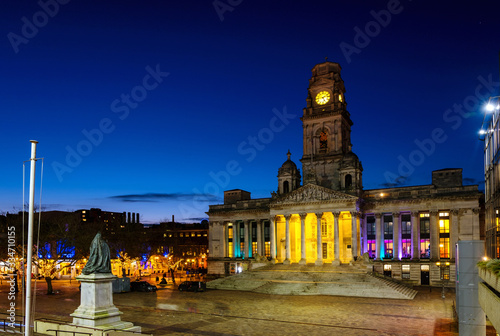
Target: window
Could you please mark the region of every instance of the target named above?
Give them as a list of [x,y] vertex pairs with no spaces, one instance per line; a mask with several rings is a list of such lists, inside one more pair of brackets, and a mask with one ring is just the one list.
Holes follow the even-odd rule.
[[376,228],[375,217],[370,216],[368,217],[367,218],[367,224],[366,222],[367,228],[367,234],[368,238],[370,238],[374,239],[376,235]]
[[450,231],[449,212],[439,212],[439,244],[440,258],[450,258]]
[[322,237],[327,237],[328,233],[328,229],[327,222],[326,220],[322,218],[321,221],[321,233]]
[[352,176],[349,174],[348,173],[345,177],[345,188],[349,188],[352,187]]
[[240,242],[240,256],[243,258],[245,258],[245,244],[244,242]]
[[184,234],[183,233],[179,233],[179,237],[184,237]]
[[253,256],[257,254],[258,253],[257,248],[257,242],[252,242],[252,254]]
[[322,243],[322,255],[323,259],[327,259],[328,257],[328,244],[326,243]]
[[328,134],[324,131],[323,130],[320,134],[320,149],[326,149],[328,146]]
[[385,240],[384,243],[384,258],[393,258],[393,241],[391,240]]
[[411,258],[412,255],[411,250],[411,239],[402,239],[402,258]]
[[288,181],[284,181],[283,184],[283,193],[288,193],[289,191],[289,183]]
[[440,238],[440,246],[439,244],[440,252],[440,258],[450,258],[449,249],[449,238]]
[[429,213],[424,213],[420,214],[420,233],[425,235],[426,234],[430,234],[430,218]]
[[228,227],[228,239],[233,239],[233,228],[231,223]]
[[265,256],[267,257],[271,257],[271,252],[270,243],[271,242],[267,241],[265,243]]
[[376,240],[367,240],[367,247],[369,256],[371,259],[376,258]]
[[[411,216],[408,214],[403,214],[401,217],[401,225],[402,235],[410,235],[411,237],[412,229],[411,220]],[[410,237],[406,237],[409,238],[411,238]]]
[[402,279],[410,279],[410,265],[402,265]]
[[393,227],[392,216],[390,215],[385,215],[384,218],[384,236],[391,236],[389,237],[385,237],[388,238],[392,238],[393,231]]
[[423,259],[429,259],[430,257],[430,239],[428,238],[424,239],[421,239],[420,242],[420,258]]
[[231,241],[232,242],[228,242],[228,249],[227,254],[229,258],[233,258],[233,242]]

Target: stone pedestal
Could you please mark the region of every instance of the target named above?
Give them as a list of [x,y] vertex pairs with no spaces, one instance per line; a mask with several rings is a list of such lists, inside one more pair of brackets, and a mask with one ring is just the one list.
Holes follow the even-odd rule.
[[95,273],[88,275],[81,275],[75,278],[81,282],[81,305],[69,316],[73,316],[73,325],[89,327],[105,330],[112,329],[132,331],[141,331],[140,327],[135,326],[130,322],[121,321],[120,315],[123,314],[113,305],[113,298],[112,283],[117,277],[110,273]]

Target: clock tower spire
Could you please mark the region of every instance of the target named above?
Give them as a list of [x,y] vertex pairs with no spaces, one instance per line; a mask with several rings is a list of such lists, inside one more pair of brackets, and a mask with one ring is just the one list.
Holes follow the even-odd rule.
[[303,126],[303,156],[301,160],[303,168],[303,174],[304,184],[311,183],[352,194],[359,195],[362,189],[361,177],[362,167],[358,158],[351,150],[351,127],[353,123],[346,108],[344,83],[340,75],[341,68],[338,63],[327,61],[316,65],[312,70],[312,76],[309,82],[308,93],[302,118]]

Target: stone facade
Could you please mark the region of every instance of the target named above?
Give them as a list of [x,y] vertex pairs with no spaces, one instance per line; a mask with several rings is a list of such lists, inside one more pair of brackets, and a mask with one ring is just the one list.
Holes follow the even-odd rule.
[[453,285],[454,273],[455,243],[459,240],[480,239],[480,232],[483,196],[477,185],[462,186],[462,169],[445,169],[432,172],[432,184],[418,186],[362,190],[362,166],[350,143],[351,119],[346,107],[344,84],[340,76],[340,66],[332,61],[314,66],[303,115],[303,186],[300,185],[300,171],[287,153],[288,158],[278,170],[278,188],[270,198],[251,199],[248,192],[241,190],[227,191],[235,195],[243,195],[238,199],[226,197],[224,204],[209,206],[209,246],[208,273],[214,277],[237,273],[265,257],[270,263],[331,264],[351,263],[364,255],[374,261],[374,271],[414,284]]

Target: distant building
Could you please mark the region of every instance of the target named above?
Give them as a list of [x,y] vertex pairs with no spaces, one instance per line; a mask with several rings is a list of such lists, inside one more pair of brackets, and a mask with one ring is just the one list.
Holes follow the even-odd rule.
[[480,240],[480,231],[483,221],[483,195],[476,185],[462,186],[462,168],[432,171],[432,185],[364,190],[362,184],[363,167],[357,155],[352,152],[351,135],[352,122],[347,108],[344,83],[340,76],[340,67],[338,63],[326,62],[313,67],[302,118],[303,136],[302,176],[288,151],[287,159],[278,170],[278,186],[271,198],[251,199],[249,192],[240,189],[225,191],[223,204],[209,206],[208,214],[210,223],[208,273],[214,277],[224,276],[245,268],[257,255],[266,257],[273,262],[323,265],[327,263],[336,265],[353,262],[365,254],[374,261],[374,271],[414,284],[433,285],[441,284],[441,279],[449,280],[449,286],[454,284],[455,243],[459,240]]
[[485,179],[485,233],[486,253],[489,258],[500,258],[500,175],[500,166],[498,161],[500,154],[500,130],[499,115],[500,111],[499,106],[499,97],[494,97],[493,101],[489,101],[492,105],[491,117],[488,125],[482,125],[488,128],[483,133],[484,145]]

